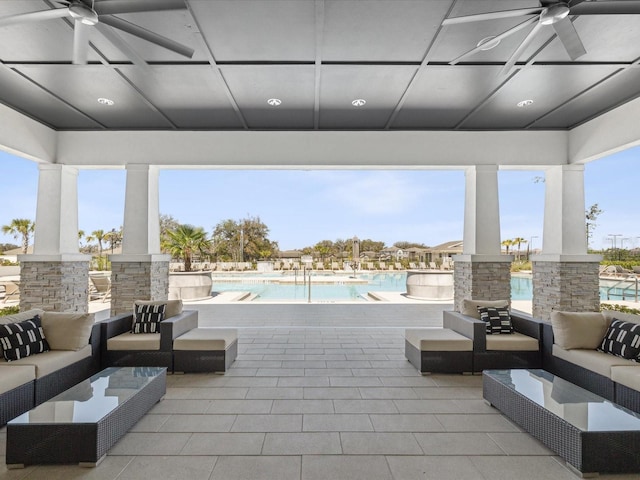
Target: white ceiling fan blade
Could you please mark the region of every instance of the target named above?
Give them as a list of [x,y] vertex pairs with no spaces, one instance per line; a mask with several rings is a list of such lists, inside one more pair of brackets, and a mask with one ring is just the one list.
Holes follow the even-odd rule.
[[163,36],[115,16],[101,16],[100,19],[101,22],[157,45],[186,57],[193,58],[194,50],[182,44]]
[[41,21],[69,16],[69,10],[66,8],[60,8],[58,9],[53,9],[7,16],[0,18],[0,26],[6,26],[10,25]]
[[112,14],[118,14],[138,12],[187,9],[184,0],[102,0],[95,3],[94,8],[99,15]]
[[86,64],[88,60],[89,42],[89,30],[90,26],[86,25],[80,20],[76,19],[74,23],[74,32],[73,55],[73,64],[78,65]]
[[565,17],[564,19],[553,24],[555,30],[558,37],[572,60],[575,60],[585,54],[587,53],[574,26],[569,17]]
[[525,49],[526,49],[542,26],[542,25],[539,21],[525,38],[523,41],[505,64],[500,73],[504,75],[508,74],[514,66],[518,59]]
[[110,27],[101,23],[95,25],[98,31],[130,60],[136,65],[145,69],[148,69],[148,65],[144,59],[133,49],[129,45],[120,35]]
[[[534,17],[521,23],[499,35],[488,41],[487,43],[498,42],[524,28],[538,21],[538,18]],[[486,44],[482,44],[467,52],[458,57],[449,63],[450,65],[454,65],[458,63],[463,60],[463,59],[480,51],[482,51]]]
[[511,10],[507,10],[487,13],[456,17],[448,18],[441,23],[444,25],[449,25],[472,22],[516,17],[537,14],[541,13],[544,7],[533,7],[531,8],[527,8]]
[[640,1],[634,0],[609,0],[596,2],[590,1],[585,1],[570,7],[570,15],[610,15],[633,14],[637,15],[640,14]]

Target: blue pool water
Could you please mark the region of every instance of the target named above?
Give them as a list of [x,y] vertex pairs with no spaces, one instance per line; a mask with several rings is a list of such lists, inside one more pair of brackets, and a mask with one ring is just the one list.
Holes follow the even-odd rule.
[[[322,284],[323,277],[327,277],[331,274],[316,273],[312,277],[311,298],[312,302],[353,301],[366,301],[367,292],[406,292],[406,272],[386,273],[357,274],[357,279],[367,283],[352,283]],[[308,286],[303,284],[302,275],[298,275],[298,284],[282,283],[263,283],[266,274],[256,273],[227,274],[226,278],[233,277],[231,281],[218,282],[214,275],[213,282],[213,292],[238,291],[249,292],[257,296],[254,301],[306,301],[308,297]],[[511,281],[512,300],[532,300],[532,281],[530,276],[512,276]],[[602,280],[600,288],[601,299],[607,299],[607,290],[612,286],[611,282]],[[622,298],[620,289],[615,289],[609,292],[609,298],[613,300]],[[625,293],[628,300],[634,292],[628,289]]]

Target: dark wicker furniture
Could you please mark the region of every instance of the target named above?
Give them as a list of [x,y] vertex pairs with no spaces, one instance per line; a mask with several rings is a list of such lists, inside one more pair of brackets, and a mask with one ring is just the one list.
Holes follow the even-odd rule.
[[107,369],[90,378],[90,384],[83,382],[8,423],[6,461],[8,468],[21,468],[27,465],[79,463],[83,466],[94,466],[98,464],[110,448],[145,414],[164,396],[166,389],[166,369],[155,367],[125,367]]
[[35,381],[30,381],[26,383],[10,390],[4,393],[0,394],[0,427],[5,425],[8,421],[25,412],[31,409],[35,406],[34,401]]
[[[405,331],[405,356],[413,366],[417,368],[420,373],[473,373],[473,355],[471,350],[471,346],[454,347],[450,350],[444,350],[445,346],[438,347],[437,345],[425,349],[417,347],[414,343],[418,343],[417,341],[411,342],[408,338],[409,334],[415,336],[419,331],[423,332],[423,338],[427,339],[434,334],[452,332],[456,337],[458,334],[447,329],[409,329]],[[459,335],[466,345],[469,343],[465,336]],[[451,340],[455,343],[455,339]]]
[[618,473],[640,472],[640,416],[603,398],[542,370],[485,370],[483,374],[483,390],[484,398],[518,425],[563,458],[580,474],[593,474],[601,472]]
[[542,335],[542,322],[523,312],[510,312],[514,331],[538,340],[538,351],[508,350],[487,350],[486,322],[482,321],[458,312],[443,311],[443,327],[451,329],[473,340],[473,372],[481,372],[486,369],[521,368],[542,368],[542,349],[541,345]]
[[107,345],[108,339],[131,331],[133,317],[133,313],[117,315],[101,322],[102,332],[101,350],[102,354],[102,367],[115,366],[159,366],[166,367],[169,371],[173,371],[173,340],[187,331],[197,327],[198,321],[198,311],[183,311],[182,313],[164,320],[160,324],[160,350],[108,350]]
[[235,342],[226,350],[212,350],[208,351],[202,350],[174,350],[174,372],[193,373],[216,372],[226,372],[235,360],[237,356],[237,342]]

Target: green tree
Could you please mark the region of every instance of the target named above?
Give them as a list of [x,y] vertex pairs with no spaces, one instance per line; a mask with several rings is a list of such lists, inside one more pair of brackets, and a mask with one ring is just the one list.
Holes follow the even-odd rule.
[[114,228],[109,232],[105,233],[105,240],[109,243],[109,247],[113,253],[114,248],[118,245],[122,243],[123,235],[122,227],[118,231]]
[[176,229],[167,231],[167,236],[164,247],[173,257],[182,259],[184,263],[186,272],[191,271],[191,266],[194,253],[195,254],[203,255],[208,253],[211,246],[211,242],[207,237],[205,230],[201,227],[195,227],[191,225],[179,225]]
[[343,258],[345,250],[347,249],[347,241],[339,238],[340,239],[336,239],[333,243],[333,249],[332,254],[341,259]]
[[268,237],[269,231],[268,227],[261,221],[259,217],[249,217],[239,220],[226,219],[214,227],[213,236],[215,253],[225,260],[240,261],[254,261],[265,257],[266,252],[270,252],[268,256],[273,256],[279,251],[277,242],[270,241]]
[[91,237],[91,239],[97,241],[98,245],[98,255],[101,259],[103,252],[103,243],[106,239],[104,230],[100,229],[92,232]]
[[180,224],[175,218],[170,215],[166,214],[159,214],[160,229],[160,233],[161,243],[166,239],[168,231],[175,230]]
[[333,250],[334,246],[332,241],[328,240],[323,240],[314,245],[313,249],[320,258],[323,263],[325,259],[329,254],[330,255]]
[[360,252],[370,251],[378,253],[384,248],[386,242],[380,242],[369,239],[365,239],[360,241]]
[[513,239],[512,240],[513,244],[511,245],[517,245],[518,248],[517,253],[517,260],[520,260],[520,256],[521,244],[526,243],[524,244],[528,243],[527,240],[521,237],[517,237]]
[[604,211],[600,209],[597,203],[594,203],[589,209],[585,211],[586,225],[586,235],[587,247],[588,247],[594,231],[597,225],[596,220]]
[[13,219],[9,225],[2,226],[2,231],[6,234],[11,234],[15,239],[22,238],[22,250],[25,255],[27,253],[31,235],[34,231],[35,225],[30,219]]

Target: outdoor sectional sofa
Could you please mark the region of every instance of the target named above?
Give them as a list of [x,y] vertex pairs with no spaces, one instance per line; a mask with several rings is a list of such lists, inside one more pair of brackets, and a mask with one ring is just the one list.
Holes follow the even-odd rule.
[[454,331],[472,340],[473,344],[472,353],[472,360],[473,372],[479,373],[486,369],[527,368],[542,368],[542,322],[523,312],[510,311],[513,332],[509,334],[486,334],[487,323],[481,320],[478,311],[478,307],[508,307],[508,301],[492,301],[470,300],[464,299],[462,312],[443,311],[443,327]]
[[169,372],[173,372],[173,342],[176,338],[198,326],[198,311],[182,311],[182,300],[169,300],[167,301],[136,301],[133,306],[140,305],[159,305],[166,304],[165,317],[159,324],[159,333],[132,333],[132,327],[134,316],[133,312],[115,316],[101,322],[101,351],[102,367],[117,366],[157,366],[166,367]]
[[640,412],[640,363],[598,350],[602,343],[611,323],[615,319],[640,325],[640,316],[611,311],[600,312],[552,312],[551,323],[543,323],[543,365],[546,370],[569,381],[633,411]]
[[100,325],[95,323],[94,314],[83,314],[56,312],[50,312],[34,309],[16,314],[0,317],[0,326],[29,320],[38,314],[42,323],[42,330],[51,350],[11,361],[0,358],[0,426],[5,424],[14,417],[23,413],[64,391],[97,372],[100,365]]

